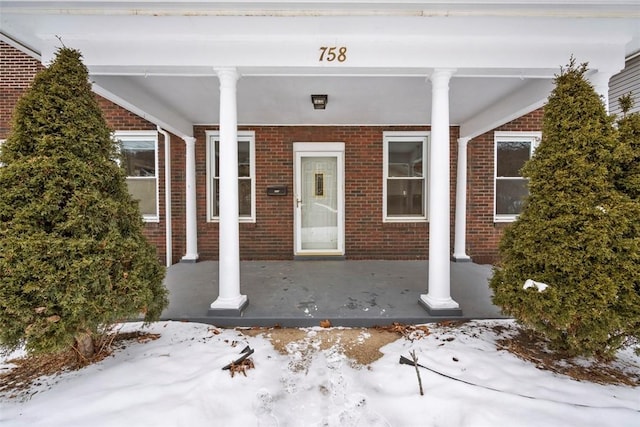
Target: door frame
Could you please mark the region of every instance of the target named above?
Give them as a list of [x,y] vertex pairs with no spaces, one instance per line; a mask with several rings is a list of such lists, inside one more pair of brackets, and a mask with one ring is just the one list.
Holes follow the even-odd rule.
[[[293,200],[294,222],[294,256],[316,256],[320,257],[325,256],[344,256],[345,252],[345,229],[344,225],[345,219],[345,204],[344,197],[345,193],[344,152],[345,143],[341,142],[322,142],[318,143],[302,142],[293,142],[294,160],[294,189]],[[338,222],[337,220],[338,234],[337,249],[327,250],[303,250],[301,246],[301,208],[298,202],[301,192],[301,179],[302,175],[300,170],[302,157],[336,157],[337,161],[337,198]]]

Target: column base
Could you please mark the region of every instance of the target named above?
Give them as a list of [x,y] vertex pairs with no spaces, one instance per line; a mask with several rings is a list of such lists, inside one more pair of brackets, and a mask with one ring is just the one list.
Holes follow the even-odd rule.
[[428,295],[422,294],[419,299],[420,306],[421,304],[431,316],[455,316],[457,317],[462,316],[462,311],[459,307],[458,303],[451,298],[444,300],[435,300]]
[[452,258],[450,259],[454,262],[472,262],[471,258],[468,255],[464,254],[453,254]]
[[249,303],[247,295],[240,295],[238,298],[222,299],[219,297],[211,304],[207,314],[209,316],[219,316],[238,317],[242,315]]
[[196,263],[198,260],[199,259],[199,255],[197,254],[186,254],[181,258],[180,262],[185,263]]

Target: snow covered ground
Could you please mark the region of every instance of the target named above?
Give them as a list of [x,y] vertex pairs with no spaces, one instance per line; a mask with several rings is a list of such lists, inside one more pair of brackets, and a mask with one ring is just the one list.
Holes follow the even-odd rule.
[[[383,347],[384,356],[368,366],[355,366],[341,353],[339,344],[324,350],[317,348],[307,355],[304,341],[289,344],[289,354],[279,354],[265,336],[249,337],[235,330],[221,330],[202,324],[176,322],[155,322],[146,331],[162,335],[159,339],[144,343],[133,342],[101,362],[81,370],[42,380],[24,400],[0,399],[0,426],[17,426],[155,426],[281,426],[399,426],[640,426],[640,387],[601,385],[578,381],[537,368],[505,351],[497,350],[495,326],[513,326],[510,320],[469,322],[457,328],[429,325],[431,335],[412,341],[402,338]],[[220,368],[238,357],[247,344],[256,351],[251,356],[256,367],[234,377]],[[414,349],[419,363],[455,379],[448,378],[425,369],[420,370],[425,395],[420,397],[415,367],[398,364],[400,355],[408,356]],[[640,358],[628,350],[620,354],[621,360],[640,369]],[[138,330],[141,324],[125,324],[122,331]],[[320,331],[313,328],[304,330],[310,338]],[[0,359],[0,368],[6,368],[5,359]],[[362,330],[362,340],[367,340],[367,332]]]

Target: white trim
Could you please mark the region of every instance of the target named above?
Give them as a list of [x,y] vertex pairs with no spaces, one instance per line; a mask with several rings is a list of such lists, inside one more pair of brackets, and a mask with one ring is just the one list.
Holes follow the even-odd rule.
[[[213,191],[213,169],[215,164],[213,143],[220,140],[220,132],[210,130],[205,132],[206,136],[206,192],[207,222],[219,223],[219,217],[213,215],[212,205],[214,200]],[[256,193],[255,154],[255,131],[237,131],[237,137],[238,141],[248,141],[250,145],[250,160],[251,200],[251,216],[239,216],[239,222],[248,223],[256,223]]]
[[461,123],[459,131],[460,137],[466,137],[472,139],[491,131],[501,126],[536,110],[542,107],[547,103],[548,97],[555,86],[550,75],[549,78],[537,79],[533,79],[514,92],[501,98],[502,99],[478,112],[475,116],[468,119]]
[[[156,215],[143,215],[143,222],[160,222],[159,203],[159,196],[158,151],[158,135],[157,131],[138,131],[132,130],[130,131],[116,131],[112,134],[116,140],[124,141],[125,140],[133,141],[141,139],[152,139],[154,143],[154,166],[155,170],[154,173],[156,196]],[[153,178],[149,177],[141,177],[127,176],[127,179],[140,180],[149,180]]]
[[[96,94],[134,114],[174,134],[179,136],[183,139],[192,135],[193,127],[189,122],[185,122],[175,126],[153,114],[146,111],[134,104],[117,95],[112,91],[105,88],[94,81],[91,81],[91,85],[92,91]],[[121,91],[126,93],[128,89]],[[179,120],[174,118],[173,121],[177,121]]]
[[[430,135],[430,131],[385,131],[383,134],[383,183],[383,193],[382,202],[383,214],[382,219],[383,223],[397,223],[428,222],[428,202],[429,194],[428,171],[429,159],[428,159]],[[409,142],[419,140],[424,144],[422,148],[423,162],[423,192],[424,196],[423,201],[423,216],[389,217],[387,213],[387,190],[388,168],[388,146],[389,142],[401,142],[405,141]]]
[[342,142],[294,142],[293,145],[294,152],[302,151],[325,152],[344,152],[345,148],[345,144]]
[[41,61],[42,56],[39,52],[7,34],[0,31],[0,40],[6,43],[12,47],[33,58],[39,61]]
[[519,215],[517,214],[497,214],[496,211],[497,181],[497,143],[503,141],[522,141],[531,143],[530,150],[530,160],[533,155],[542,137],[542,133],[539,131],[494,131],[494,156],[493,161],[494,165],[493,176],[493,201],[492,206],[494,221],[494,223],[506,223],[515,221]]
[[[343,256],[345,253],[345,144],[340,142],[312,143],[300,142],[293,142],[294,160],[294,190],[293,199],[294,221],[294,255],[309,256],[315,255],[322,256]],[[300,165],[302,157],[313,157],[315,156],[319,157],[328,156],[335,156],[337,160],[337,184],[338,236],[337,249],[333,250],[303,250],[301,246],[301,234],[299,230],[299,226],[301,221],[301,210],[296,202],[301,191],[301,178]]]

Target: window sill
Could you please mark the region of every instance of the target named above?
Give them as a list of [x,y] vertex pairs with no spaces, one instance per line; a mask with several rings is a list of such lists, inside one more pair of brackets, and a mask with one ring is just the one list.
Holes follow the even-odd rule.
[[516,221],[518,217],[516,216],[512,216],[510,217],[494,217],[494,223],[511,223]]
[[426,223],[429,221],[425,218],[408,217],[406,218],[383,218],[383,223],[388,224],[394,224],[415,223]]

